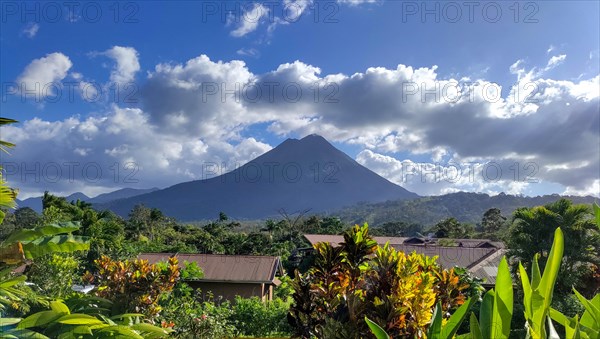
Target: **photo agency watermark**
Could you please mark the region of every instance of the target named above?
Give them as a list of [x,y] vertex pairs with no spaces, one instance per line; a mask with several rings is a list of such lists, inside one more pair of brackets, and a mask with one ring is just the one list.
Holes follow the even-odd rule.
[[452,183],[467,182],[471,183],[482,180],[488,182],[510,181],[532,183],[538,183],[539,179],[535,176],[539,173],[539,167],[537,163],[533,162],[519,163],[521,162],[505,163],[492,162],[473,162],[461,163],[451,162],[447,164],[435,163],[402,163],[399,173],[394,173],[394,177],[400,176],[402,182],[441,183],[439,182]]
[[438,256],[437,262],[443,262],[450,266],[464,266],[466,262],[476,262],[486,255],[494,251],[487,248],[467,247],[470,245],[462,239],[445,239],[447,240],[446,244],[439,244],[436,246],[427,246],[391,245],[398,250],[408,253],[415,251],[418,253],[431,257]]
[[[339,103],[344,96],[343,87],[336,82],[318,81],[311,83],[266,81],[260,82],[218,82],[206,81],[200,83],[193,89],[202,103],[214,102],[257,103],[289,103],[308,102],[332,104]],[[484,102],[495,103],[505,98],[520,103],[538,103],[536,96],[541,92],[539,84],[535,81],[516,84],[506,89],[499,84],[491,82],[465,82],[441,80],[429,82],[401,81],[396,86],[396,90],[403,103],[418,101],[424,103],[431,103]],[[1,88],[1,100],[4,104],[11,97],[18,97],[21,102],[50,103],[66,102],[70,103],[80,100],[90,103],[101,102],[108,102],[134,104],[140,102],[141,86],[135,82],[121,83],[104,83],[81,81],[66,81],[62,82],[35,83],[27,82],[3,82]],[[507,97],[507,90],[511,97]]]
[[[404,81],[400,84],[399,92],[403,103],[418,101],[422,103],[456,103],[460,101],[466,101],[470,103],[481,102],[496,103],[507,97],[507,93],[503,93],[503,88],[500,84],[492,82],[469,82],[447,81],[420,82],[408,81]],[[507,90],[513,94],[509,97],[512,101],[520,103],[537,103],[536,94],[540,93],[540,86],[536,81],[516,84]]]
[[[200,181],[220,177],[221,183],[274,183],[279,182],[290,183],[308,182],[328,184],[340,183],[341,177],[341,166],[335,162],[315,162],[308,164],[302,164],[298,162],[259,162],[251,161],[247,163],[205,162],[201,165]],[[3,175],[9,180],[25,183],[49,183],[82,181],[92,183],[108,180],[117,183],[131,184],[139,183],[140,166],[134,162],[103,164],[96,162],[2,162]],[[436,163],[402,163],[400,170],[390,175],[402,178],[402,182],[411,182],[434,183],[445,182],[450,183],[484,181],[488,182],[513,181],[537,183],[539,168],[536,162],[514,163],[481,162],[451,163],[446,164]]]
[[303,100],[308,100],[317,103],[338,103],[339,85],[334,82],[316,82],[309,84],[302,84],[295,82],[284,82],[264,81],[266,82],[246,83],[202,82],[199,89],[202,102],[206,103],[210,101],[230,102],[234,102],[238,103],[242,102],[253,103],[264,102],[271,103],[278,102],[295,103]]
[[101,21],[110,21],[117,23],[133,24],[139,22],[140,5],[138,3],[129,1],[0,1],[0,19],[2,23],[14,22],[29,23],[56,23],[64,21],[90,23],[97,23]]
[[[534,162],[519,163],[519,162],[508,163],[488,162],[450,163],[446,164],[436,163],[403,163],[398,172],[391,173],[392,177],[402,177],[402,182],[438,183],[443,182],[451,183],[484,181],[488,182],[513,181],[532,183],[537,183],[538,179],[539,165]],[[201,179],[210,179],[220,176],[221,182],[250,183],[264,182],[271,183],[277,182],[296,183],[300,182],[329,183],[339,183],[341,179],[339,163],[333,162],[316,162],[309,164],[301,164],[297,162],[251,162],[245,164],[237,163],[229,164],[225,162],[205,162],[202,166]],[[230,176],[221,176],[229,172]]]
[[[270,81],[250,83],[211,82],[207,81],[199,84],[195,90],[202,103],[214,102],[259,103],[257,102],[273,103],[277,102],[296,103],[303,100],[318,103],[339,103],[339,85],[334,82],[324,82],[320,81],[308,84],[295,82],[282,82]],[[22,103],[28,101],[39,103],[45,103],[74,102],[80,98],[87,103],[103,102],[126,103],[139,103],[140,87],[136,82],[120,83],[104,83],[80,81],[67,81],[65,82],[32,83],[20,82],[3,82],[1,90],[1,99],[3,103],[8,101],[10,97],[18,96]]]
[[138,174],[140,169],[137,163],[133,162],[102,164],[95,162],[1,162],[4,177],[12,182],[31,183],[46,183],[69,182],[81,181],[91,183],[96,183],[102,181],[111,181],[115,183],[126,184],[134,184],[139,183]]
[[8,101],[10,97],[19,97],[20,102],[51,103],[56,103],[63,102],[72,103],[80,99],[89,103],[103,102],[126,103],[139,103],[140,88],[138,84],[134,82],[120,83],[116,82],[102,83],[91,81],[63,81],[61,82],[3,82],[1,87],[1,100],[3,104]]
[[401,1],[401,19],[402,23],[412,23],[416,22],[425,23],[476,23],[480,22],[489,23],[509,22],[531,24],[539,23],[539,14],[540,10],[538,2],[526,1]]
[[[337,1],[315,1],[199,1],[198,18],[200,23],[216,21],[226,24],[255,23],[266,21],[270,24],[294,23],[304,18],[316,23],[338,23],[341,4]],[[490,23],[509,22],[530,24],[539,22],[540,6],[538,2],[530,1],[400,1],[400,8],[397,13],[403,23],[417,22],[426,23],[454,23],[465,22],[469,23],[484,22]],[[9,22],[36,23],[56,23],[62,21],[96,23],[104,20],[119,23],[131,24],[140,22],[140,3],[129,1],[3,1],[0,4],[0,22],[5,23]]]
[[[201,180],[210,179],[219,176],[222,183],[230,182],[237,183],[270,183],[283,182],[288,183],[309,182],[329,184],[336,183],[340,181],[339,177],[340,167],[336,162],[314,162],[308,165],[303,165],[297,162],[258,162],[251,161],[247,163],[206,162],[202,164]],[[227,176],[222,174],[231,173]]]
[[315,23],[339,23],[338,14],[340,10],[340,4],[336,1],[331,0],[327,1],[289,1],[291,2],[277,1],[201,1],[201,22],[206,23],[216,21],[226,24],[238,24],[243,22],[250,23],[257,23],[264,21],[270,24],[286,24],[298,22],[301,19],[306,18],[311,20]]

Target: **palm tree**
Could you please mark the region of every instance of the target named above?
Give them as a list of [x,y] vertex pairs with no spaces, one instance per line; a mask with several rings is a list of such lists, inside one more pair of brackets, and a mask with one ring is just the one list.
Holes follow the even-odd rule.
[[556,202],[531,208],[520,208],[513,213],[512,224],[508,235],[507,244],[509,249],[508,254],[514,264],[512,268],[516,270],[516,263],[520,260],[527,270],[531,269],[532,259],[535,254],[539,254],[540,270],[545,266],[548,254],[552,244],[554,230],[560,226],[565,235],[565,244],[564,257],[561,267],[562,277],[557,286],[557,291],[568,294],[573,286],[581,289],[584,277],[589,274],[593,264],[599,267],[600,234],[593,221],[590,206],[582,204],[576,205],[566,199],[561,199]]

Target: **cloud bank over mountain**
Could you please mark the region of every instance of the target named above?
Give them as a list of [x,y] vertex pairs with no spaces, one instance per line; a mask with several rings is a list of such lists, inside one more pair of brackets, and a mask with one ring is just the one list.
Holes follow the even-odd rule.
[[[227,172],[274,147],[251,133],[257,128],[282,138],[317,133],[334,142],[357,150],[356,161],[417,194],[441,194],[459,190],[487,192],[530,193],[541,187],[544,192],[599,195],[600,123],[599,110],[600,76],[578,80],[550,79],[547,72],[570,61],[567,55],[549,55],[546,64],[528,67],[526,61],[518,60],[505,72],[515,77],[514,85],[505,89],[492,79],[440,77],[438,66],[416,67],[400,64],[395,68],[373,67],[350,74],[324,74],[318,66],[299,61],[282,64],[268,72],[256,73],[242,60],[214,60],[205,54],[188,60],[159,63],[148,69],[141,68],[138,58],[143,58],[133,46],[114,46],[101,53],[115,62],[107,71],[111,81],[121,83],[135,81],[137,103],[106,103],[75,116],[60,120],[33,119],[3,129],[2,138],[18,145],[9,158],[3,160],[8,180],[26,195],[35,195],[45,188],[62,194],[79,191],[89,194],[107,192],[119,187],[165,187],[179,182],[203,178],[215,174],[206,170],[217,163],[221,172]],[[68,75],[84,81],[70,70],[78,68],[65,53],[56,52],[31,61],[16,81],[28,84],[64,82]]]

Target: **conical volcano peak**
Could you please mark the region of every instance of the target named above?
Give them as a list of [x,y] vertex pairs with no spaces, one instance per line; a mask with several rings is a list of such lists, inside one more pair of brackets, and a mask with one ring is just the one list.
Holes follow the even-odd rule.
[[334,149],[338,151],[332,144],[323,137],[317,134],[310,134],[299,140],[299,144],[305,147],[314,149],[317,148],[329,148]]
[[371,202],[414,198],[418,196],[385,179],[363,166],[318,135],[312,134],[300,139],[289,139],[255,159],[232,171],[213,178],[182,183],[154,192],[113,202],[107,207],[121,215],[126,215],[135,205],[140,204],[161,209],[164,213],[180,220],[190,221],[210,218],[222,211],[234,217],[243,218],[265,218],[274,216],[282,209],[289,211],[310,210],[314,212],[332,211],[364,201]]
[[262,155],[253,161],[255,163],[273,162],[280,163],[288,163],[293,162],[298,163],[302,163],[307,165],[319,162],[335,162],[346,163],[349,161],[353,163],[355,161],[336,148],[320,135],[312,134],[299,139],[289,138],[276,147]]
[[288,138],[279,145],[278,146],[278,147],[283,145],[294,144],[298,143],[300,140],[293,138]]
[[340,151],[320,135],[315,134],[311,134],[299,139],[289,138],[269,152],[262,155],[259,159],[263,158],[272,159],[274,157],[280,160],[285,159],[289,161],[293,159],[300,161],[305,160],[306,157],[313,157],[317,156],[334,158],[335,157],[347,157],[344,153]]
[[320,135],[316,134],[310,134],[300,139],[292,138],[288,138],[280,145],[287,144],[299,144],[297,143],[308,144],[306,143],[314,144],[323,143],[321,144],[331,145],[325,138]]
[[325,138],[320,135],[316,134],[310,134],[301,139],[301,141],[315,141],[329,143]]

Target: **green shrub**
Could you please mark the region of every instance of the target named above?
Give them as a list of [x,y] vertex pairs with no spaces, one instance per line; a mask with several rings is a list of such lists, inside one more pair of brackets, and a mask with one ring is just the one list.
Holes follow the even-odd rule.
[[159,320],[164,326],[171,327],[174,331],[173,336],[177,338],[197,338],[201,339],[233,337],[236,328],[231,324],[229,319],[233,313],[231,306],[228,302],[218,305],[212,302],[200,300],[200,291],[195,291],[186,284],[180,282],[176,286],[172,293],[163,297],[160,302],[160,304],[163,310],[160,315]]
[[197,263],[192,261],[193,262],[184,261],[183,266],[180,273],[180,280],[200,279],[204,277],[203,269],[199,267]]
[[177,257],[170,257],[166,269],[150,263],[146,260],[116,261],[104,256],[96,260],[97,271],[93,274],[87,272],[84,280],[98,285],[94,293],[98,296],[111,300],[114,304],[114,312],[119,313],[134,312],[143,314],[151,318],[157,316],[162,309],[158,303],[161,297],[172,290],[178,281],[180,272]]
[[54,298],[62,298],[74,292],[71,289],[72,285],[80,280],[77,270],[80,263],[75,255],[54,253],[39,258],[30,266],[30,270],[27,272],[28,280],[36,285],[42,290],[44,295]]
[[235,326],[238,335],[261,337],[265,337],[275,334],[279,334],[290,333],[290,328],[287,322],[287,315],[290,304],[280,299],[276,299],[269,302],[263,302],[258,297],[244,298],[238,296],[235,300],[233,313],[230,319]]
[[294,292],[294,290],[291,284],[291,283],[293,279],[286,275],[283,276],[279,278],[280,282],[280,285],[275,288],[274,293],[274,297],[285,301],[286,300],[290,299]]

